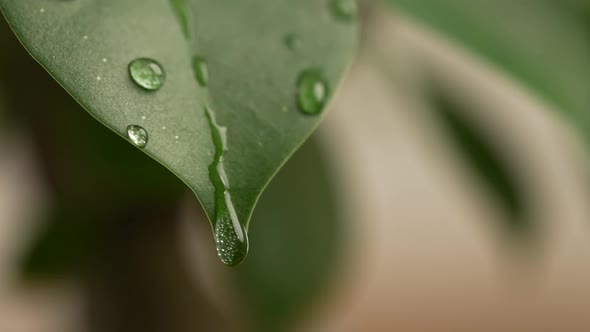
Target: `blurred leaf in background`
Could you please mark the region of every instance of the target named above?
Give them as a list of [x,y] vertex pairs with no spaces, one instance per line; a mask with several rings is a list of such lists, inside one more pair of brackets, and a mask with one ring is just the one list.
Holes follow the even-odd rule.
[[500,146],[495,145],[483,128],[479,127],[469,120],[469,114],[475,114],[468,111],[468,104],[439,86],[432,86],[427,97],[430,101],[432,107],[439,124],[443,126],[454,144],[461,153],[467,163],[492,195],[495,200],[506,213],[506,228],[509,235],[520,235],[518,240],[522,240],[522,236],[531,235],[535,228],[533,221],[529,219],[527,208],[526,199],[511,165],[506,161]]
[[45,279],[49,278],[56,279],[74,276],[79,277],[84,275],[96,262],[96,256],[100,248],[100,240],[99,230],[95,229],[101,224],[94,212],[89,210],[80,210],[75,207],[58,204],[58,208],[48,214],[47,218],[43,220],[42,231],[37,236],[23,256],[22,268],[24,276],[28,279]]
[[433,0],[385,0],[395,7],[425,23],[500,67],[506,72],[529,87],[534,93],[555,106],[577,127],[590,143],[590,95],[588,88],[590,84],[590,2],[586,0],[519,0],[449,0],[445,1]]
[[330,287],[330,281],[336,278],[338,263],[345,258],[340,255],[343,245],[343,227],[338,200],[338,196],[332,183],[336,176],[331,170],[329,155],[318,141],[318,137],[312,137],[293,157],[278,174],[262,196],[258,208],[254,213],[251,234],[254,244],[249,259],[235,271],[237,283],[242,294],[244,307],[250,310],[257,324],[253,331],[285,331],[319,299]]

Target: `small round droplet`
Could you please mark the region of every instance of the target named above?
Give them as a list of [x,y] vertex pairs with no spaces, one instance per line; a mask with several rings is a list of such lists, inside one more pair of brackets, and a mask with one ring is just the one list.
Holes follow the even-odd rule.
[[193,68],[195,76],[195,77],[199,83],[202,87],[206,87],[208,83],[208,68],[206,59],[200,56],[194,56],[192,60]]
[[96,79],[97,80],[99,81],[103,79],[102,78],[101,76],[97,76]]
[[147,117],[146,116],[142,116],[141,118],[142,120],[146,120]]
[[129,65],[129,72],[132,79],[137,85],[147,90],[154,91],[161,88],[165,81],[165,73],[162,66],[159,63],[152,59],[146,58],[139,58],[132,61]]
[[46,12],[45,11],[45,9],[44,8],[40,8],[39,12],[42,13]]
[[102,58],[102,62],[104,63],[108,62],[108,59],[106,58]]
[[330,8],[334,17],[341,21],[349,22],[353,21],[357,18],[358,14],[358,9],[357,5],[356,0],[331,0],[330,4]]
[[83,40],[87,40],[89,37],[86,35],[85,34],[82,38]]
[[296,34],[292,33],[285,36],[284,41],[285,45],[291,50],[294,51],[298,50],[301,46],[301,40],[299,36]]
[[162,129],[165,130],[168,128],[166,126],[162,126]]
[[146,130],[142,127],[137,125],[129,125],[127,128],[127,135],[131,142],[138,147],[142,148],[146,146],[148,142],[148,134]]
[[307,114],[317,114],[321,112],[327,102],[329,93],[326,81],[318,70],[305,70],[300,75],[297,84],[297,100],[300,111]]

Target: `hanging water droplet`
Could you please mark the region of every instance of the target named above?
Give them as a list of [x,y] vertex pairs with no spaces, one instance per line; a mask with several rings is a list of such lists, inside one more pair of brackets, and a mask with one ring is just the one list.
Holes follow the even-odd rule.
[[129,65],[129,72],[132,79],[137,85],[147,90],[155,91],[161,88],[165,81],[165,73],[162,66],[155,60],[147,58],[139,58],[132,61]]
[[315,70],[306,70],[300,74],[297,84],[297,100],[300,111],[307,114],[316,114],[321,112],[327,101],[329,93],[327,83],[319,71]]
[[215,229],[214,233],[218,256],[224,264],[231,266],[237,265],[244,260],[248,253],[249,245],[245,230],[236,218],[232,218],[228,213],[217,217],[215,221]]
[[214,113],[210,109],[206,109],[206,115],[210,125],[211,133],[215,149],[213,161],[209,166],[209,175],[214,188],[215,207],[214,226],[214,232],[218,255],[222,262],[230,266],[234,266],[242,262],[247,255],[249,247],[247,232],[245,228],[240,221],[232,201],[229,179],[224,168],[224,153],[228,151],[227,138],[227,128],[219,125],[216,121]]
[[146,130],[142,127],[137,125],[129,125],[127,128],[127,135],[131,142],[138,147],[142,148],[146,146],[148,142],[148,134]]
[[342,21],[349,22],[353,21],[357,18],[358,14],[358,9],[357,5],[356,0],[331,0],[330,4],[330,8],[332,13],[335,18]]
[[199,56],[194,56],[192,60],[193,68],[194,73],[195,77],[201,86],[206,87],[208,83],[208,69],[207,62],[203,57]]
[[294,51],[298,50],[301,46],[301,40],[299,36],[296,34],[292,33],[285,36],[284,41],[285,45],[291,50]]

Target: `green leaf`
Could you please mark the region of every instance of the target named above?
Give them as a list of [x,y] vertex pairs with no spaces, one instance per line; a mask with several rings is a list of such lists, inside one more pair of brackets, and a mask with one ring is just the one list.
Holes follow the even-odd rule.
[[[7,117],[19,122],[19,128],[25,128],[34,145],[37,157],[47,182],[57,203],[85,204],[85,208],[91,207],[93,211],[100,211],[100,205],[107,211],[115,205],[124,207],[133,200],[150,198],[169,199],[173,197],[179,197],[183,189],[182,183],[173,175],[133,146],[126,144],[106,128],[88,116],[80,106],[30,57],[12,34],[2,53],[6,60],[0,63],[0,82],[5,82],[2,93]],[[0,37],[9,28],[4,24],[0,24]],[[58,206],[59,211],[66,209]],[[30,96],[34,90],[34,99]]]
[[[29,52],[88,112],[119,135],[125,136],[128,125],[141,125],[150,136],[144,151],[173,172],[197,194],[218,235],[230,233],[228,241],[235,244],[240,238],[235,219],[245,228],[259,195],[274,174],[319,123],[321,116],[305,115],[297,110],[296,87],[301,71],[317,70],[327,82],[329,94],[334,91],[341,76],[352,57],[356,34],[356,22],[338,20],[331,14],[329,2],[313,0],[290,1],[264,0],[227,2],[216,0],[163,1],[159,0],[133,1],[129,0],[91,1],[0,0],[0,6],[9,23]],[[128,72],[129,63],[138,58],[151,58],[161,64],[166,76],[162,87],[156,91],[145,90],[133,83]],[[301,37],[301,45],[294,51],[283,44],[284,36],[294,33]],[[224,262],[234,265],[243,258],[245,251],[226,247],[231,252]],[[193,59],[206,59],[207,68],[200,66],[193,71]],[[204,68],[208,73],[207,88],[200,85]],[[71,139],[83,142],[86,138],[82,135]],[[227,152],[219,143],[227,139]]]
[[499,66],[529,87],[532,91],[561,110],[574,123],[581,129],[590,143],[590,95],[588,88],[590,84],[590,2],[586,0],[567,0],[563,1],[545,0],[445,0],[385,0],[398,8],[416,17],[459,42]]

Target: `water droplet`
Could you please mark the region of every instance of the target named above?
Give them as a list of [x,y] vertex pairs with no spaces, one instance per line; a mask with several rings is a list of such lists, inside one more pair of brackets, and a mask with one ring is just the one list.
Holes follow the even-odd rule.
[[141,118],[142,120],[146,120],[147,117],[146,116],[142,116]]
[[294,51],[298,50],[301,46],[301,41],[300,37],[296,34],[292,33],[293,34],[288,34],[284,39],[285,44],[290,50]]
[[83,40],[87,40],[89,37],[86,35],[85,34],[82,38]]
[[[231,266],[237,265],[243,261],[247,255],[249,246],[245,229],[239,222],[232,205],[232,209],[225,210],[215,218],[214,233],[218,256],[224,264]],[[227,201],[231,204],[231,200]],[[229,214],[233,211],[233,215]]]
[[341,21],[349,22],[353,21],[357,18],[358,14],[358,9],[357,5],[356,0],[331,0],[330,5],[331,11],[335,18]]
[[301,112],[308,114],[316,114],[321,112],[325,105],[328,99],[328,92],[329,94],[327,83],[319,71],[315,70],[306,70],[301,73],[298,79],[297,86],[297,101]]
[[46,12],[45,11],[45,9],[44,8],[40,8],[39,12],[42,13]]
[[190,33],[189,24],[189,17],[186,5],[184,0],[171,0],[171,3],[173,8],[176,13],[176,16],[179,21],[182,31],[186,39],[189,39],[190,36],[189,31]]
[[102,62],[104,63],[108,62],[108,59],[106,58],[102,58]]
[[96,79],[97,80],[99,81],[103,79],[102,78],[101,76],[97,76]]
[[166,130],[166,126],[162,126],[162,129],[165,130]]
[[209,175],[215,190],[215,203],[214,232],[218,255],[223,263],[230,266],[234,266],[242,262],[247,255],[249,247],[246,228],[240,222],[233,204],[230,189],[230,183],[224,168],[224,153],[228,151],[227,140],[227,128],[219,125],[215,119],[215,115],[210,109],[206,109],[206,115],[210,125],[211,133],[215,149],[213,161],[209,166]]
[[178,134],[177,136],[176,134],[175,139],[178,140],[179,138]]
[[146,146],[148,142],[148,134],[146,130],[142,127],[137,125],[129,125],[127,128],[127,135],[131,142],[138,147],[142,148]]
[[165,81],[165,73],[162,66],[159,63],[152,59],[146,58],[139,58],[132,61],[129,65],[129,72],[132,79],[137,85],[147,90],[155,91],[161,88]]
[[208,83],[208,69],[207,62],[203,57],[199,56],[194,56],[192,60],[195,77],[201,86],[206,87]]

